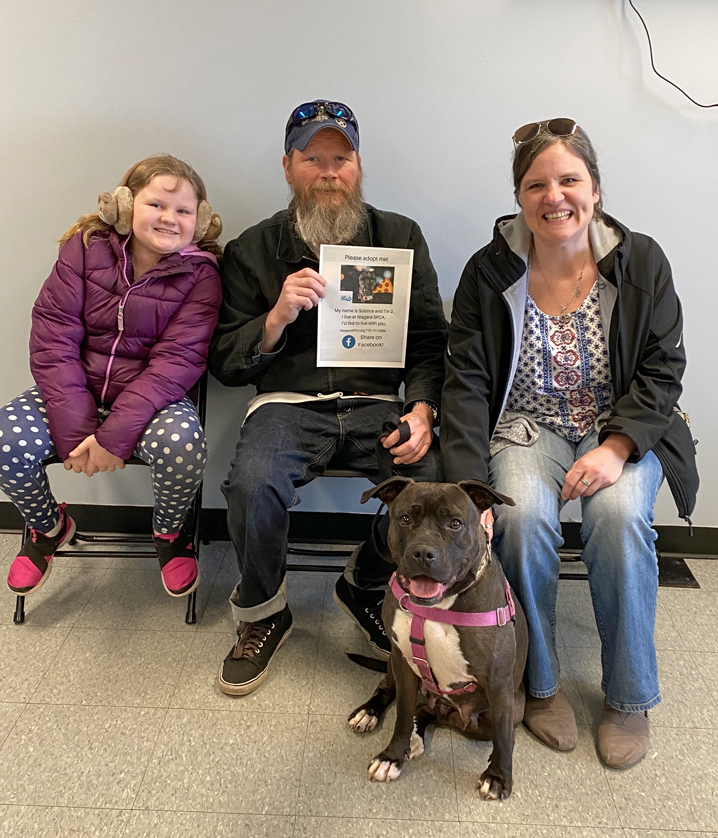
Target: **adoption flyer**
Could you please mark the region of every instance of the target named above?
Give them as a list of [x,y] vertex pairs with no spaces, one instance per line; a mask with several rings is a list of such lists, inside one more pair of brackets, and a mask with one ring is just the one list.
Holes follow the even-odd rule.
[[325,296],[318,304],[317,367],[404,367],[405,359],[414,250],[368,247],[321,245],[319,271],[326,281]]

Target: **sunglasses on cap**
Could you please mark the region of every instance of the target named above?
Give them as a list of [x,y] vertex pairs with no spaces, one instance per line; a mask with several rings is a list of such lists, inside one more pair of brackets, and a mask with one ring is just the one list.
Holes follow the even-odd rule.
[[303,104],[296,108],[292,113],[290,121],[291,123],[304,121],[316,117],[322,110],[331,116],[349,121],[356,126],[356,120],[353,113],[349,107],[341,103],[335,102],[326,102],[316,101]]
[[539,122],[533,122],[522,126],[515,131],[512,138],[515,146],[531,141],[541,133],[545,132],[555,136],[569,136],[573,134],[578,126],[574,120],[567,118],[558,118]]

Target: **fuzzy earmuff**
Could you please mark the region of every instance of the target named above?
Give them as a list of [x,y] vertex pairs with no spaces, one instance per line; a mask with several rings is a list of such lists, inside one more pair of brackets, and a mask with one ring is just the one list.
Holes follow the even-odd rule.
[[119,235],[126,235],[132,230],[133,195],[127,186],[119,186],[112,192],[103,192],[98,196],[99,212],[100,219],[107,224],[113,226]]
[[204,200],[199,203],[196,218],[196,225],[192,241],[196,243],[203,239],[210,226],[212,218],[212,209],[210,204]]
[[[118,234],[126,236],[132,229],[132,219],[134,198],[129,188],[125,186],[119,186],[112,192],[103,192],[98,196],[99,214],[102,221],[109,225],[114,227]],[[222,231],[222,223],[219,215],[213,213],[210,204],[206,201],[201,201],[198,207],[196,224],[192,242],[217,240]]]
[[205,233],[202,237],[197,238],[197,228],[193,241],[200,241],[207,242],[216,241],[219,237],[223,228],[222,222],[220,216],[210,211],[210,221]]

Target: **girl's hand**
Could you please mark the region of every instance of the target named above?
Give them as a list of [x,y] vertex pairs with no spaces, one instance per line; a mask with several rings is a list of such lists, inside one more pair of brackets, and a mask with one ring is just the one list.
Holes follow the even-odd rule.
[[85,453],[77,457],[69,456],[64,462],[64,468],[67,470],[71,470],[78,474],[83,472],[86,466],[88,455],[86,451]]
[[74,450],[70,452],[70,458],[80,457],[83,453],[87,453],[87,460],[83,471],[88,476],[92,476],[95,472],[115,471],[116,468],[123,469],[125,466],[124,460],[116,456],[102,447],[96,440],[94,434],[89,436],[78,446]]
[[635,449],[635,444],[631,438],[624,434],[611,434],[601,445],[600,445],[577,460],[567,473],[561,497],[565,500],[592,496],[602,488],[612,485],[619,479],[626,461]]

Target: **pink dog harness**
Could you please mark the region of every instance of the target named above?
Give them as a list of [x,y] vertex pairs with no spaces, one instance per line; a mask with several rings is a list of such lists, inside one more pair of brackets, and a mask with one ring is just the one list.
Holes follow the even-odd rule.
[[390,580],[389,586],[401,609],[413,615],[410,632],[412,659],[421,676],[423,690],[438,695],[448,695],[474,692],[476,685],[473,681],[455,690],[442,690],[438,685],[426,657],[424,630],[424,624],[426,620],[463,627],[480,627],[503,626],[513,618],[516,612],[508,581],[505,589],[506,605],[492,611],[482,612],[457,612],[442,608],[418,606],[411,602],[409,594],[401,588],[394,573]]

